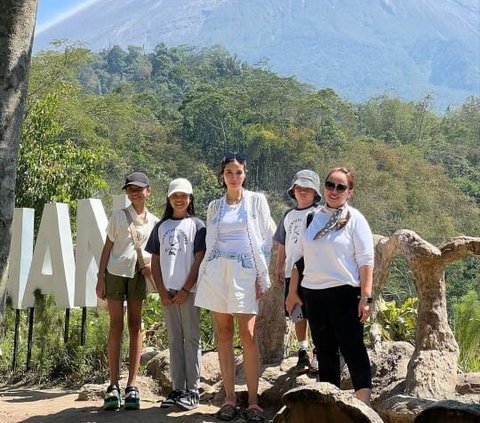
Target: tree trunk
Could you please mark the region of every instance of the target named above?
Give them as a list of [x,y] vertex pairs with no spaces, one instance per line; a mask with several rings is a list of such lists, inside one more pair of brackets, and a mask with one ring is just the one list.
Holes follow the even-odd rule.
[[408,366],[406,381],[406,393],[412,395],[424,398],[440,398],[448,396],[454,392],[457,381],[457,365],[459,349],[448,323],[446,303],[446,286],[444,276],[444,269],[450,262],[469,256],[480,256],[480,238],[464,237],[458,237],[443,244],[437,248],[421,238],[414,232],[407,230],[398,230],[390,238],[376,236],[376,258],[374,276],[374,290],[376,297],[380,294],[387,279],[391,261],[395,255],[402,255],[406,259],[415,279],[419,301],[416,335],[415,349]]
[[8,257],[10,248],[11,228],[15,203],[15,188],[17,155],[24,113],[35,22],[37,5],[37,0],[0,0],[0,129],[0,272],[0,326],[3,321],[5,306],[5,292],[8,270]]
[[259,347],[261,360],[262,364],[267,364],[276,363],[282,360],[284,352],[285,335],[287,326],[284,309],[284,287],[278,285],[275,279],[273,268],[276,261],[277,248],[274,248],[270,264],[270,272],[272,285],[262,297],[259,306],[259,311],[256,323],[256,335]]

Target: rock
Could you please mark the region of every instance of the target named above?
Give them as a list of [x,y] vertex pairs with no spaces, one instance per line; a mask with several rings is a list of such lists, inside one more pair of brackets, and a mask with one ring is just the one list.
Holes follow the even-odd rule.
[[147,347],[142,350],[142,352],[140,362],[141,365],[147,365],[148,362],[160,352],[157,348],[153,347]]
[[397,395],[387,399],[376,406],[376,410],[385,423],[413,423],[418,414],[425,409],[436,402],[432,400],[402,395]]
[[[155,402],[159,400],[158,394],[159,393],[155,383],[151,378],[143,376],[138,376],[136,384],[140,392],[142,400],[146,400],[150,402]],[[87,384],[81,387],[77,399],[79,401],[86,401],[103,399],[109,383],[102,384]],[[123,374],[119,382],[120,387],[123,395],[123,391],[127,384],[128,374]]]
[[480,404],[468,404],[452,400],[445,400],[438,402],[422,411],[413,422],[418,423],[476,423],[480,422]]
[[158,384],[161,389],[162,394],[168,394],[172,389],[172,384],[170,374],[170,368],[169,364],[170,360],[169,355],[169,351],[165,350],[160,352],[148,361],[146,371],[147,375],[151,376]]
[[458,375],[458,380],[456,388],[456,392],[462,395],[471,394],[480,394],[480,373],[469,373],[465,374]]
[[278,406],[282,401],[282,396],[291,389],[298,387],[302,387],[310,385],[316,381],[316,377],[311,377],[307,374],[299,375],[296,374],[295,367],[297,360],[297,355],[284,359],[280,364],[268,365],[262,366],[262,370],[260,378],[259,389],[259,396],[262,406]]
[[81,387],[78,396],[77,401],[86,401],[102,399],[104,397],[108,384],[86,384]]
[[[451,344],[451,351],[446,348],[434,348],[430,350],[416,349],[408,365],[408,370],[405,382],[405,392],[410,395],[423,398],[440,399],[445,399],[454,394],[457,383],[457,365],[458,347],[454,339]],[[438,335],[432,336],[434,339]]]
[[315,383],[304,387],[292,389],[285,394],[282,399],[285,406],[277,414],[273,419],[273,423],[327,423],[331,422],[340,423],[382,423],[380,416],[371,408],[356,398],[350,393],[339,389],[333,385],[328,383]]
[[216,383],[221,380],[221,375],[218,357],[218,352],[208,352],[203,355],[201,361],[201,367],[202,369],[201,374],[202,382],[212,385]]
[[414,347],[409,342],[399,342],[387,341],[378,345],[375,351],[369,349],[369,354],[372,370],[372,380],[374,388],[372,394],[372,402],[374,406],[392,396],[403,394],[405,387],[405,379],[407,372],[408,363],[414,351]]

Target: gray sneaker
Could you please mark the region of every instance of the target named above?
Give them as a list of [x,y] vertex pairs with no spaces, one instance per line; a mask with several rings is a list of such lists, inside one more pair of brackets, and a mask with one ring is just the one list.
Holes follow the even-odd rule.
[[161,404],[160,408],[169,408],[177,404],[177,400],[183,395],[185,391],[179,390],[173,390]]
[[192,390],[188,391],[187,391],[177,399],[176,404],[180,407],[185,410],[191,410],[197,408],[199,404],[200,395],[199,395],[198,391]]

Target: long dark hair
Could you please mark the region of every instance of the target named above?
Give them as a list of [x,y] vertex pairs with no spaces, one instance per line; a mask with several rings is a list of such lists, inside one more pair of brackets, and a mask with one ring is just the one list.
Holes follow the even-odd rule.
[[[162,222],[173,217],[174,210],[170,203],[168,196],[166,199],[166,204],[164,212],[161,219]],[[190,201],[189,205],[187,209],[187,217],[195,216],[194,199],[194,198],[193,194],[190,194]]]
[[220,183],[226,191],[227,187],[223,178],[223,173],[224,175],[225,168],[228,163],[236,161],[243,166],[244,172],[245,174],[245,178],[242,184],[242,188],[246,186],[247,178],[247,165],[245,156],[243,153],[231,152],[226,152],[224,157],[221,163],[221,170],[218,176],[219,183]]

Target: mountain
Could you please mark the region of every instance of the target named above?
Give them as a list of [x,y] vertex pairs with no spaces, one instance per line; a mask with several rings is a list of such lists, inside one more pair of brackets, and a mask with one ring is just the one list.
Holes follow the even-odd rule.
[[430,93],[439,109],[462,103],[469,95],[480,95],[480,4],[477,0],[189,0],[99,0],[84,9],[35,35],[35,51],[48,48],[52,39],[65,39],[84,42],[86,47],[97,50],[115,46],[141,45],[148,51],[161,42],[171,46],[183,44],[202,46],[221,44],[241,59],[253,64],[259,63],[282,75],[296,77],[319,88],[330,87],[346,98],[359,101],[387,92],[408,99],[418,99]]

